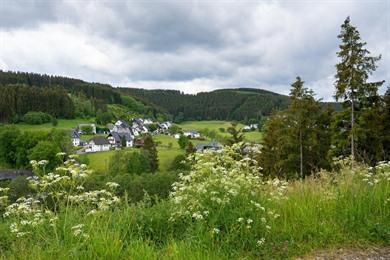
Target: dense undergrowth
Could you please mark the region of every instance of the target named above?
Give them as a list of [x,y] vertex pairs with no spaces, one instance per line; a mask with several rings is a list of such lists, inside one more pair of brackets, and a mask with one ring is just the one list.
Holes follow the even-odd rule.
[[334,162],[337,169],[333,172],[321,172],[302,181],[286,182],[278,179],[266,180],[259,175],[259,167],[255,161],[242,155],[234,148],[227,148],[221,153],[196,154],[191,172],[180,176],[179,181],[175,183],[169,199],[159,200],[147,196],[141,203],[131,204],[125,196],[120,198],[115,195],[116,183],[107,183],[105,190],[84,191],[83,186],[91,172],[73,158],[69,158],[63,166],[48,174],[44,172],[45,161],[33,162],[38,178],[30,181],[36,192],[31,198],[23,198],[13,203],[6,198],[7,189],[0,190],[0,210],[3,216],[0,220],[0,255],[5,259],[102,258],[109,259],[226,259],[243,258],[284,259],[304,254],[318,248],[324,248],[378,245],[388,244],[390,240],[390,163],[382,163],[374,169],[355,163],[352,168],[347,159]]

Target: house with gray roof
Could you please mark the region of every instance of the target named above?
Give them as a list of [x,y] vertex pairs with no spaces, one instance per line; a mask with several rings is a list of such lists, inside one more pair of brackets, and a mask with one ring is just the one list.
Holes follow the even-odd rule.
[[213,141],[207,144],[197,144],[196,146],[196,150],[199,152],[203,152],[204,150],[221,151],[223,147],[221,144],[215,141]]
[[134,136],[129,133],[113,132],[112,132],[108,135],[107,139],[111,145],[111,146],[119,148],[124,146],[125,144],[125,147],[131,147],[133,146]]
[[88,141],[87,148],[86,146],[85,152],[93,152],[106,151],[110,150],[111,145],[107,138],[100,136],[96,136]]

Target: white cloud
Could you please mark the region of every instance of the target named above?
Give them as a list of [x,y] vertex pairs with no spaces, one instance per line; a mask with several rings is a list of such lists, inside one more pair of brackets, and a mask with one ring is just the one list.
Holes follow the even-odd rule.
[[[232,87],[258,87],[288,95],[291,83],[299,74],[318,95],[326,100],[331,100],[333,93],[333,78],[335,67],[339,28],[346,16],[351,15],[352,21],[361,32],[362,38],[368,42],[367,48],[375,55],[381,53],[383,57],[378,70],[373,79],[389,79],[390,63],[390,35],[389,22],[390,4],[386,1],[361,1],[325,2],[291,1],[285,2],[273,1],[236,3],[232,2],[140,2],[58,1],[50,6],[50,15],[42,16],[44,2],[40,1],[37,9],[24,2],[15,2],[11,8],[0,8],[0,68],[5,69],[62,75],[127,87],[162,88],[177,89],[189,93]],[[24,20],[12,18],[20,16],[29,18]],[[25,11],[16,13],[21,8]]]

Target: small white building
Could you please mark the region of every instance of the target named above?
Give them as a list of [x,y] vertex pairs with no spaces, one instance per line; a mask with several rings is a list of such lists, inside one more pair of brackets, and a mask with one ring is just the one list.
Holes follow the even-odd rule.
[[192,139],[195,138],[199,138],[201,137],[200,133],[195,130],[191,130],[191,131],[184,132],[183,135],[187,137]]
[[81,142],[80,135],[77,130],[73,129],[72,129],[70,134],[71,136],[72,145],[76,147],[81,145]]
[[88,143],[88,147],[84,150],[87,152],[95,152],[106,151],[110,150],[110,146],[111,146],[107,138],[99,136],[92,138]]

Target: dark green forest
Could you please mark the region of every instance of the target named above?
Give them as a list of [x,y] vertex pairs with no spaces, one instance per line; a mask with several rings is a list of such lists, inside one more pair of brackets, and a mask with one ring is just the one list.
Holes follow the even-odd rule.
[[164,110],[173,115],[176,122],[191,120],[228,120],[247,121],[250,119],[258,120],[262,117],[270,114],[274,110],[286,108],[289,102],[288,97],[268,91],[257,89],[242,88],[236,89],[226,89],[209,92],[202,92],[195,95],[185,94],[182,92],[174,90],[150,90],[131,88],[120,88],[121,92],[131,95],[144,102]]
[[33,73],[4,71],[0,71],[0,86],[2,90],[0,94],[1,107],[0,122],[16,122],[28,112],[33,111],[44,112],[58,118],[95,117],[107,112],[113,117],[118,117],[118,109],[123,115],[126,111],[136,112],[141,115],[145,115],[156,118],[161,117],[179,122],[187,120],[234,120],[244,122],[258,122],[262,117],[270,115],[272,111],[286,108],[290,102],[288,97],[265,90],[245,88],[216,90],[211,92],[203,92],[196,95],[190,95],[174,90],[149,90],[133,88],[114,88],[108,84],[90,83],[82,80],[65,77]]

